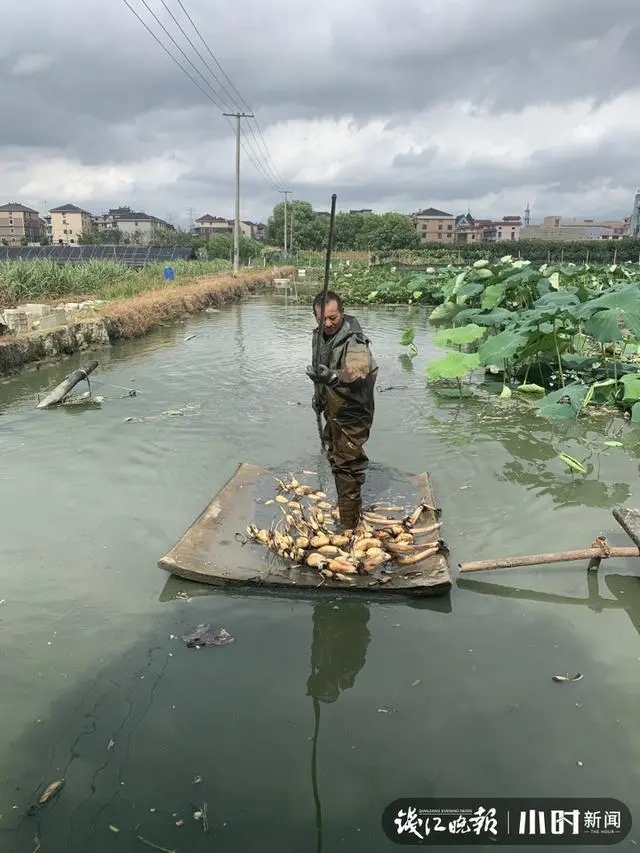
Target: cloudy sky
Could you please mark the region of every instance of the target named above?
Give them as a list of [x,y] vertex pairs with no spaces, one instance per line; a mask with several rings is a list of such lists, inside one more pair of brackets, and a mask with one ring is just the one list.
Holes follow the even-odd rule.
[[[252,109],[257,119],[243,122],[241,217],[265,221],[283,188],[320,209],[328,209],[332,192],[338,193],[338,209],[362,208],[408,212],[429,206],[482,217],[521,214],[529,200],[534,222],[549,214],[582,217],[622,217],[630,214],[634,191],[640,184],[640,0],[393,0],[325,0],[321,4],[294,0],[241,0],[218,4],[205,0],[61,0],[54,3],[1,1],[3,36],[0,49],[0,202],[20,201],[42,211],[70,201],[96,213],[125,203],[186,227],[191,213],[234,216],[235,138],[224,112]],[[190,81],[132,12],[132,8],[191,75]],[[206,48],[184,13],[200,28]]]

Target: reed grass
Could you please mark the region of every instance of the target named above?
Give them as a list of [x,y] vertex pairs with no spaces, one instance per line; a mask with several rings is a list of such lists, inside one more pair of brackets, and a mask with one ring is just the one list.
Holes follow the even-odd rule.
[[225,260],[197,261],[177,261],[171,263],[175,276],[174,281],[164,281],[164,264],[134,268],[111,261],[93,261],[83,264],[58,264],[52,261],[39,260],[0,263],[0,307],[10,307],[27,302],[52,302],[70,296],[89,296],[99,299],[110,300],[129,297],[159,288],[180,286],[202,276],[209,276],[231,271],[231,264]]

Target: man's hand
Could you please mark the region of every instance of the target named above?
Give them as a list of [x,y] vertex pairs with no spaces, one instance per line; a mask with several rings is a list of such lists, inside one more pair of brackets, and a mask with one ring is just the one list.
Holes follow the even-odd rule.
[[324,365],[319,365],[316,372],[311,366],[307,367],[306,372],[307,376],[314,382],[331,386],[336,385],[339,381],[339,377],[337,373]]

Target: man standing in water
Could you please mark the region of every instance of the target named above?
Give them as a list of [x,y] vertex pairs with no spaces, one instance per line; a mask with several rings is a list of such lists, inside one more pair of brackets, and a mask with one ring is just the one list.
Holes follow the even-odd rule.
[[[361,491],[369,461],[363,447],[369,437],[374,415],[374,389],[379,369],[369,348],[369,342],[356,318],[344,314],[341,296],[329,290],[326,295],[324,329],[316,328],[313,333],[313,354],[316,350],[318,334],[322,334],[319,363],[317,373],[311,365],[305,373],[317,384],[312,404],[315,411],[324,414],[325,422],[323,437],[336,486],[341,526],[346,530],[354,530],[360,521],[362,506]],[[314,298],[313,306],[316,322],[320,324],[323,293]]]

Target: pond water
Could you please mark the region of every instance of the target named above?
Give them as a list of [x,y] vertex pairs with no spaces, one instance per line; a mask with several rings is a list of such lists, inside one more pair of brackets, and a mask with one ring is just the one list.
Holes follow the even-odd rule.
[[[639,814],[640,732],[635,728],[640,664],[640,587],[632,560],[612,560],[588,578],[582,562],[459,575],[448,599],[428,601],[361,599],[321,593],[298,597],[217,591],[171,579],[155,565],[242,461],[299,471],[321,465],[308,378],[312,317],[308,307],[265,295],[101,351],[91,387],[106,398],[101,406],[35,411],[36,396],[89,359],[84,354],[0,384],[0,621],[1,631],[0,851],[31,853],[38,835],[43,853],[149,850],[149,843],[182,853],[280,850],[382,852],[396,847],[380,830],[386,804],[402,796],[602,796],[618,798]],[[579,423],[549,423],[514,401],[442,399],[425,382],[427,360],[439,356],[425,310],[371,308],[354,311],[371,337],[380,369],[376,418],[367,453],[375,464],[430,473],[455,574],[459,561],[586,547],[601,532],[615,545],[630,544],[610,514],[615,504],[638,505],[638,438],[624,421],[605,414]],[[195,650],[176,639],[200,622],[222,626],[236,638],[233,644]],[[63,776],[67,782],[59,796],[31,817],[26,811],[48,783]],[[401,360],[400,334],[414,324],[418,356]],[[561,450],[583,461],[588,474],[572,474],[556,456]],[[584,674],[577,683],[555,684],[553,673]],[[207,803],[208,833],[192,815]],[[617,849],[635,848],[635,830]]]

